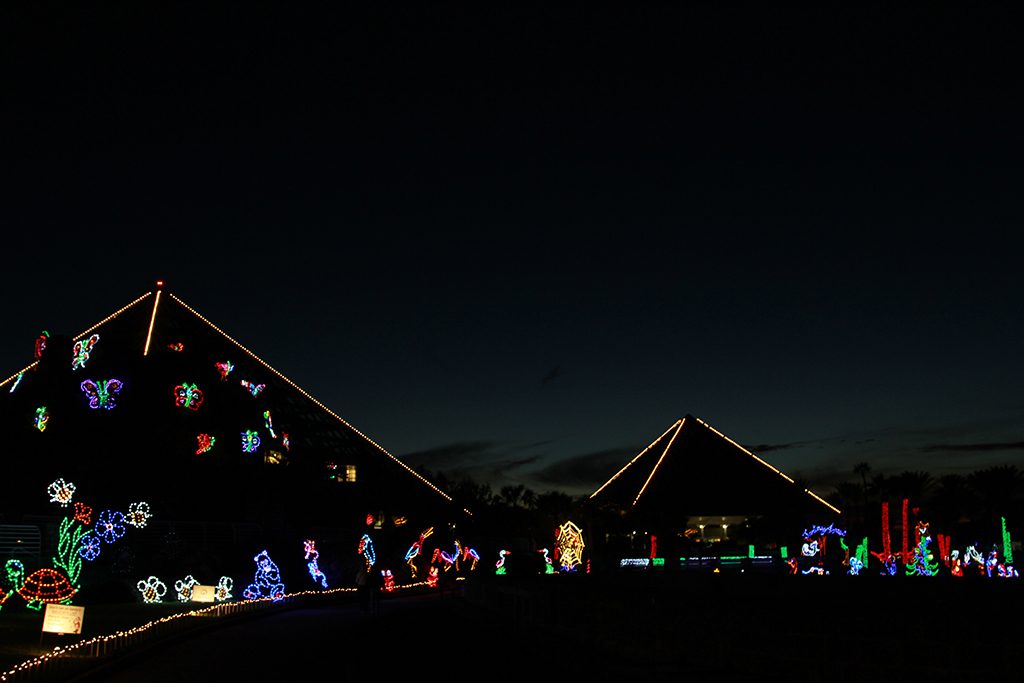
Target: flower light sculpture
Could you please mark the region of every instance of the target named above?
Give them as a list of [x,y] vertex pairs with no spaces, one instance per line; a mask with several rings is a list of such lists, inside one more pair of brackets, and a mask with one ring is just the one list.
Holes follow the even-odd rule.
[[105,543],[113,543],[122,537],[126,531],[124,514],[118,511],[108,510],[100,513],[96,526],[96,532]]

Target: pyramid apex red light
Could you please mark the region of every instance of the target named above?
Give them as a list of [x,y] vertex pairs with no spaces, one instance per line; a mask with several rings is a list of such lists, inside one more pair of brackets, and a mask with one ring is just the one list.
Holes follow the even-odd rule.
[[157,281],[156,284],[157,287],[161,287],[164,285],[164,281],[160,280],[162,281]]

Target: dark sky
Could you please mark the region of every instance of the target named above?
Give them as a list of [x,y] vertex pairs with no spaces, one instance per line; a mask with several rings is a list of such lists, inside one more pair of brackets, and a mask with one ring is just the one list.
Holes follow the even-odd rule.
[[461,11],[427,5],[318,12],[251,3],[229,8],[179,4],[161,9],[85,2],[70,10],[3,10],[0,185],[3,265],[0,271],[0,380],[28,364],[39,330],[74,335],[166,279],[170,290],[408,464],[536,488],[588,493],[677,420],[690,412],[825,493],[861,460],[889,474],[908,469],[963,473],[996,463],[1024,464],[1024,287],[1021,274],[1022,28],[1015,15],[995,6],[780,8],[764,3],[606,5],[601,11],[507,6]]

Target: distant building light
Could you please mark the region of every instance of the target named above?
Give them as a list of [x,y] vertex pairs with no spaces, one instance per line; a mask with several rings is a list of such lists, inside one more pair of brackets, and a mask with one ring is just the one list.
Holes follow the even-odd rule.
[[345,470],[345,481],[352,483],[356,482],[357,478],[357,465],[346,465]]

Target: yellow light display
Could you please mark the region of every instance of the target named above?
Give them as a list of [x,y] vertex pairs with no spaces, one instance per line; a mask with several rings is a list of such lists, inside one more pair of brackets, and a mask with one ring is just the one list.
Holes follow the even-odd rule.
[[582,552],[585,547],[581,529],[569,520],[559,527],[557,537],[560,565],[564,567],[573,567],[582,564]]
[[651,472],[646,481],[634,500],[633,505],[635,506],[641,496],[646,489],[658,468],[664,459],[682,428],[685,422],[685,418],[679,422],[676,431],[672,436],[662,455]]
[[145,345],[144,352],[144,356],[149,354],[148,353],[151,341],[152,333],[154,327],[157,309],[162,291],[158,290],[155,298]]
[[592,498],[609,485],[613,481],[619,477],[627,468],[633,464],[673,429],[681,425],[682,421],[680,420],[675,423],[639,454],[635,457],[590,496]]

